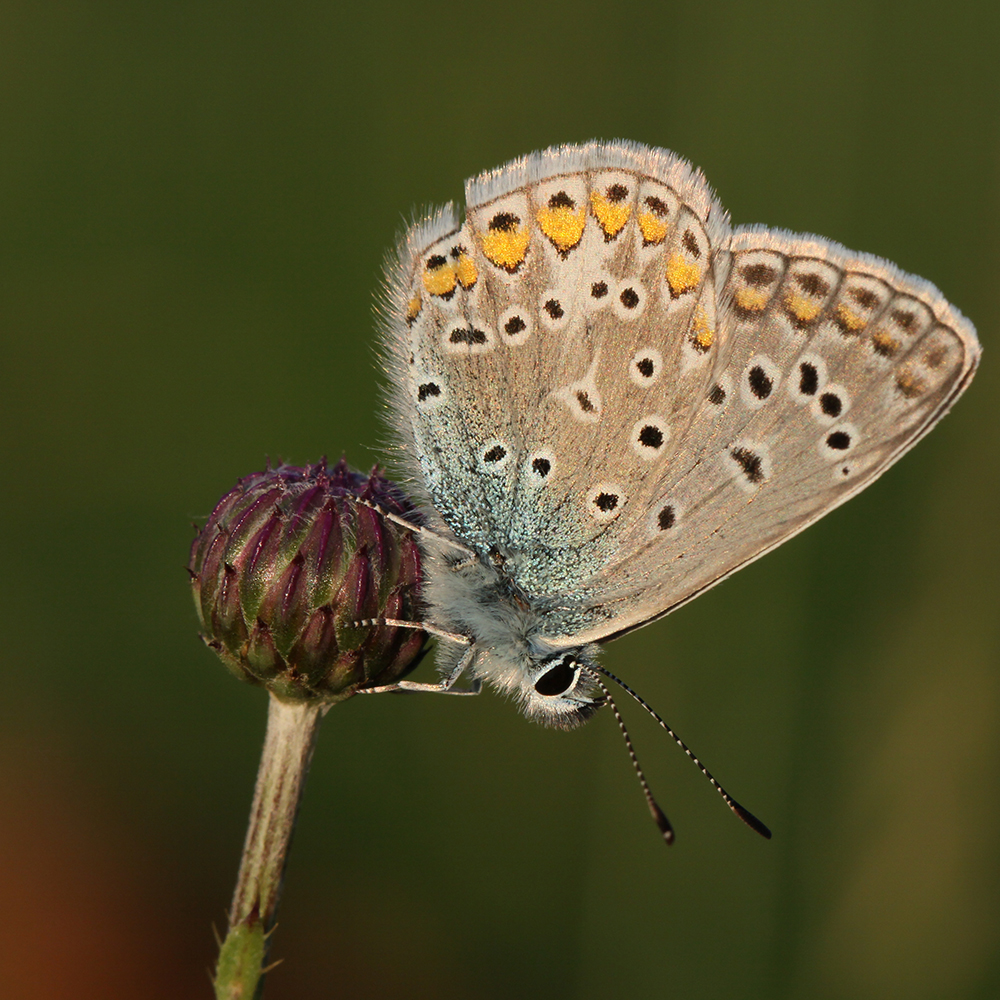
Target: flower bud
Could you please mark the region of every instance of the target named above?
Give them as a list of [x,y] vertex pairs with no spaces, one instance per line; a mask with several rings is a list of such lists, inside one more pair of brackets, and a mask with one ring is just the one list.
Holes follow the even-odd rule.
[[413,520],[416,515],[405,495],[374,468],[370,476],[353,471],[343,459],[329,470],[325,461],[303,468],[284,465],[245,477],[223,498],[192,544],[189,571],[204,640],[238,678],[263,685],[283,700],[335,702],[346,699],[364,687],[391,683],[415,668],[427,637],[422,630],[384,626],[357,627],[352,623],[377,617],[419,622],[420,554],[413,533],[357,500],[372,502],[383,510]]

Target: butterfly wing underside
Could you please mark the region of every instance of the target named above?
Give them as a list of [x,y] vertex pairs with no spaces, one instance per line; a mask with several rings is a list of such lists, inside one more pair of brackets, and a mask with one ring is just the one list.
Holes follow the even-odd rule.
[[550,608],[548,622],[553,645],[600,641],[666,613],[806,526],[871,482],[944,414],[971,378],[979,353],[973,328],[928,283],[825,241],[751,227],[734,233],[702,176],[672,154],[631,145],[592,144],[539,153],[468,183],[466,218],[449,209],[407,234],[390,274],[386,334],[393,417],[416,489],[430,502],[430,518],[481,553],[514,554],[516,578],[527,593]]

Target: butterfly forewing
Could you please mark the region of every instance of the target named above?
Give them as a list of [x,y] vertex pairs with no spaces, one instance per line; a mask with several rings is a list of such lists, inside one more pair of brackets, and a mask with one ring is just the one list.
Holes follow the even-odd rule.
[[645,522],[636,510],[631,532],[604,573],[580,588],[594,618],[590,628],[576,626],[573,642],[619,634],[666,613],[797,532],[867,485],[907,450],[947,411],[972,376],[980,350],[972,326],[929,284],[879,260],[854,254],[830,242],[755,229],[734,234],[727,282],[721,293],[723,324],[731,327],[722,369],[675,454],[651,478],[641,497]]

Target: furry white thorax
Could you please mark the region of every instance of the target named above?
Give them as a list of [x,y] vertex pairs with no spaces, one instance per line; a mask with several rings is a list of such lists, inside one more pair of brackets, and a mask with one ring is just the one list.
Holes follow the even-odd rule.
[[[523,592],[506,570],[506,562],[498,556],[492,564],[479,558],[460,559],[452,550],[440,550],[433,544],[424,544],[424,599],[428,606],[429,620],[439,627],[467,636],[473,641],[474,659],[465,673],[481,679],[500,692],[513,698],[527,717],[547,725],[569,729],[587,720],[603,702],[600,687],[586,668],[594,664],[599,647],[591,644],[572,649],[559,648],[546,641],[544,609]],[[543,695],[534,687],[540,678],[559,664],[573,667],[573,681],[565,691],[555,695]],[[447,675],[467,649],[445,641],[438,642],[437,665]]]

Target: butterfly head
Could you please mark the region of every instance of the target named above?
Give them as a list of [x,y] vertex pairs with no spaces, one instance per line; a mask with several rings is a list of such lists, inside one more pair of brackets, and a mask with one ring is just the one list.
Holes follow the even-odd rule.
[[565,651],[536,660],[524,678],[521,691],[525,713],[532,720],[558,728],[571,729],[588,720],[604,703],[604,696],[592,670],[590,660],[585,650]]

